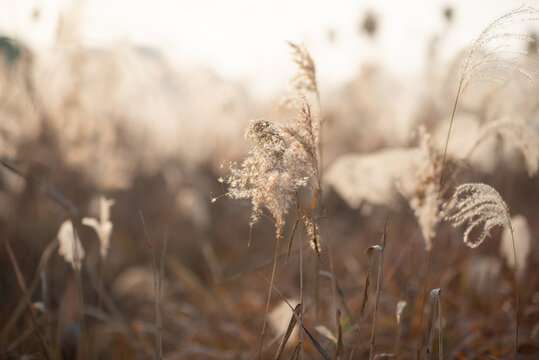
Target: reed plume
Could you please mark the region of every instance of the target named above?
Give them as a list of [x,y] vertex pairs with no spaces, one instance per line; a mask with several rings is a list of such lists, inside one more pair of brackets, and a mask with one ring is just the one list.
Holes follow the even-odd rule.
[[[509,50],[512,40],[534,42],[533,36],[510,32],[506,30],[510,26],[521,22],[537,20],[539,13],[535,8],[527,6],[520,6],[500,16],[490,23],[476,38],[468,49],[460,72],[456,94],[442,159],[442,168],[444,168],[448,145],[455,114],[460,97],[469,85],[476,82],[489,81],[502,84],[506,81],[505,75],[500,71],[509,71],[518,73],[525,77],[530,83],[534,83],[535,74],[519,63],[519,56],[515,56],[515,52]],[[440,177],[440,183],[443,183],[443,171]],[[493,71],[499,73],[494,75]]]
[[[463,240],[466,245],[472,248],[479,246],[490,234],[490,230],[495,226],[500,226],[512,229],[508,208],[500,195],[495,189],[488,185],[480,183],[469,183],[458,186],[452,198],[444,207],[444,213],[446,220],[451,221],[454,227],[466,224],[466,229],[463,236]],[[473,230],[482,224],[483,230],[475,241],[471,240],[470,236]]]

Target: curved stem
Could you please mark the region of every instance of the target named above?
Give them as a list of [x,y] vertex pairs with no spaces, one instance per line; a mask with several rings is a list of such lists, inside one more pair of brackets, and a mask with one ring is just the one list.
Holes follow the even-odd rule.
[[446,159],[449,140],[450,137],[453,124],[457,106],[459,98],[461,93],[462,85],[462,78],[459,82],[458,88],[453,107],[449,126],[445,144],[444,149],[441,167],[440,183],[440,187],[443,183],[445,166]]

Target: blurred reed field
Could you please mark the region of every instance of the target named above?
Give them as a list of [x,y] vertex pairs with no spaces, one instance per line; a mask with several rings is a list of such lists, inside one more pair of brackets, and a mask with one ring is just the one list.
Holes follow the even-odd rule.
[[[460,14],[448,5],[438,12],[445,31],[431,36],[421,74],[413,79],[395,78],[381,66],[364,64],[343,84],[328,91],[318,73],[317,56],[300,42],[284,42],[292,75],[278,96],[256,97],[245,82],[226,80],[207,67],[177,68],[160,50],[120,41],[107,48],[87,46],[80,36],[75,17],[63,16],[57,25],[53,49],[37,51],[16,36],[0,35],[0,358],[93,359],[125,358],[150,359],[433,359],[534,359],[539,357],[539,133],[539,55],[534,31],[539,25],[539,10],[527,6],[511,9],[485,23],[483,32],[469,34],[469,47],[457,53],[449,63],[440,58],[441,45]],[[384,14],[365,12],[357,19],[357,37],[375,44],[384,26]],[[328,42],[338,35],[329,31]]]

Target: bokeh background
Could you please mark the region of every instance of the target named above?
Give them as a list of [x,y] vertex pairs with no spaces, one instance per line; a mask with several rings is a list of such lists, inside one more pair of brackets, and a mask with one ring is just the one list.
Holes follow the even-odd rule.
[[[250,203],[225,198],[226,188],[216,179],[227,176],[230,161],[242,161],[252,144],[243,137],[249,120],[260,118],[286,123],[296,114],[281,104],[296,96],[289,83],[297,71],[287,41],[305,45],[316,65],[324,127],[324,170],[344,155],[415,146],[418,126],[425,125],[437,145],[443,145],[455,96],[460,64],[466,47],[497,15],[522,4],[518,1],[366,1],[358,2],[173,0],[149,1],[60,1],[0,0],[0,156],[5,164],[0,170],[0,357],[43,357],[29,314],[19,310],[25,299],[5,246],[9,241],[27,286],[37,283],[31,295],[39,323],[53,354],[67,358],[154,358],[155,319],[152,267],[139,213],[143,213],[158,264],[163,263],[163,354],[166,359],[248,359],[256,354],[268,285],[260,273],[269,276],[275,243],[272,222],[261,220],[253,229],[248,248]],[[348,198],[327,183],[324,188],[336,264],[336,276],[344,295],[343,315],[352,330],[361,301],[368,264],[364,249],[378,242],[388,217],[388,240],[377,344],[380,353],[392,353],[399,335],[402,358],[413,358],[424,330],[417,319],[427,258],[417,223],[407,202],[395,194],[376,201],[367,192]],[[512,353],[512,271],[500,253],[501,229],[475,252],[463,246],[458,232],[442,224],[434,250],[428,288],[444,288],[444,306],[452,315],[445,320],[446,354],[452,358],[505,358]],[[533,357],[539,353],[539,247],[539,179],[528,174],[522,156],[498,140],[486,143],[466,165],[461,180],[485,181],[499,190],[513,214],[525,217],[532,238],[521,283],[521,355]],[[462,98],[449,152],[455,156],[484,122],[503,115],[527,118],[536,131],[539,127],[537,88],[517,75],[501,87],[490,84],[476,86]],[[57,200],[64,197],[76,208],[77,216],[99,217],[99,196],[114,199],[110,219],[114,226],[106,262],[100,261],[98,237],[90,227],[76,226],[86,254],[80,276],[55,250],[40,263],[63,222],[73,216]],[[298,235],[289,261],[279,260],[276,286],[289,298],[299,297],[298,243],[305,247],[305,287],[310,325],[333,329],[329,280],[321,276],[319,295],[314,294],[315,270],[328,270],[327,258],[320,264],[307,247],[304,235]],[[537,45],[514,43],[514,49],[526,53],[528,68],[537,73]],[[405,299],[409,310],[404,330],[395,323],[395,305]],[[515,24],[515,31],[536,36],[538,21]],[[361,358],[368,352],[369,327],[364,328],[356,354]],[[328,335],[312,331],[327,350],[334,346]],[[307,346],[305,358],[316,358],[317,352]],[[312,309],[315,297],[321,297],[317,315]],[[267,338],[279,340],[277,326]],[[282,301],[274,294],[272,310]],[[364,182],[379,182],[366,173]],[[285,326],[290,316],[284,307]],[[287,234],[295,221],[292,213]],[[80,302],[85,312],[80,320]]]

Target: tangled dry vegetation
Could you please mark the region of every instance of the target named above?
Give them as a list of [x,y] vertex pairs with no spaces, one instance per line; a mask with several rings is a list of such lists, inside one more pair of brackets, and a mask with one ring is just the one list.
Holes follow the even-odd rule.
[[[365,70],[339,93],[324,98],[317,83],[315,60],[303,46],[289,43],[298,74],[291,82],[292,93],[282,105],[254,106],[240,86],[222,84],[209,75],[194,86],[186,73],[171,81],[172,71],[154,54],[143,54],[124,45],[110,53],[93,53],[60,36],[52,65],[37,58],[20,43],[0,38],[5,60],[2,71],[1,124],[0,218],[2,233],[0,260],[0,358],[312,359],[379,359],[390,358],[523,359],[539,357],[539,222],[539,94],[535,82],[539,68],[537,48],[529,45],[525,53],[515,55],[515,47],[525,48],[534,37],[511,32],[511,25],[537,21],[538,10],[522,6],[495,19],[472,43],[459,69],[449,67],[446,82],[427,80],[411,105],[409,97],[386,99],[402,91],[375,68]],[[249,121],[245,142],[240,141],[242,120],[263,113],[269,118]],[[161,130],[152,130],[157,116],[167,125]],[[168,146],[166,139],[177,136],[179,146]],[[139,70],[126,75],[126,62]],[[129,98],[142,99],[133,109]],[[218,166],[229,158],[230,166]]]

